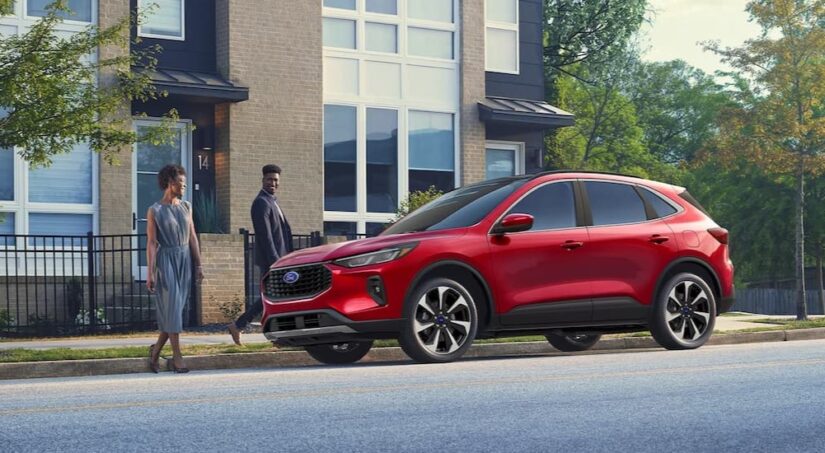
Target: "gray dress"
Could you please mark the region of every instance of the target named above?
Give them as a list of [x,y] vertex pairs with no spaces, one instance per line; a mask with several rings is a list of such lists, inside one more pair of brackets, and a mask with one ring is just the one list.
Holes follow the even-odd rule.
[[155,268],[157,315],[159,331],[169,333],[178,333],[182,331],[182,313],[190,292],[192,275],[190,250],[189,246],[191,205],[183,200],[181,203],[168,205],[157,203],[152,205],[156,229],[156,237],[159,247],[156,255]]

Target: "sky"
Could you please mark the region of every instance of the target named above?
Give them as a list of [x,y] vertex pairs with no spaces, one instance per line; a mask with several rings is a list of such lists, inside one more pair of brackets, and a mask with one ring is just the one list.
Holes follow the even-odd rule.
[[649,0],[649,6],[654,12],[651,17],[652,25],[643,25],[643,36],[642,45],[649,48],[642,58],[647,61],[665,61],[681,58],[691,65],[712,74],[715,70],[730,70],[728,66],[722,64],[716,55],[703,49],[699,42],[710,40],[719,40],[724,47],[738,47],[747,39],[758,36],[760,29],[756,24],[748,21],[749,16],[744,9],[749,0]]

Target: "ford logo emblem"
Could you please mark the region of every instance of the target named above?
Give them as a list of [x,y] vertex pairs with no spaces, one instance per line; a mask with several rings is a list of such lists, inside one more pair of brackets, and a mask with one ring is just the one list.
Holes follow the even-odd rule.
[[285,274],[284,275],[282,279],[284,283],[288,284],[292,284],[298,281],[300,277],[299,273],[295,271],[290,271]]

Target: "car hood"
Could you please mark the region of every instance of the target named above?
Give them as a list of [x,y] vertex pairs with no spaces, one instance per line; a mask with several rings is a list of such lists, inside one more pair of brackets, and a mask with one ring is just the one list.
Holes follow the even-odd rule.
[[287,255],[277,262],[274,267],[284,267],[329,261],[345,257],[367,253],[394,246],[411,242],[441,238],[460,237],[466,233],[466,228],[441,231],[412,233],[388,235],[319,246],[295,251]]

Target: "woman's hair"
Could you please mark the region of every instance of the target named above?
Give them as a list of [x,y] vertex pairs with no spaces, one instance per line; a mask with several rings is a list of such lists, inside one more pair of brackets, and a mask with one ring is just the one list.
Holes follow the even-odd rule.
[[174,164],[170,164],[165,166],[159,171],[158,176],[158,181],[160,189],[165,191],[170,183],[176,182],[178,175],[187,175],[183,167],[179,165]]

